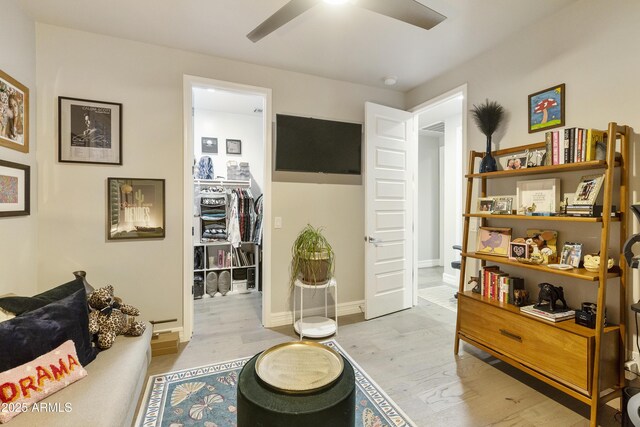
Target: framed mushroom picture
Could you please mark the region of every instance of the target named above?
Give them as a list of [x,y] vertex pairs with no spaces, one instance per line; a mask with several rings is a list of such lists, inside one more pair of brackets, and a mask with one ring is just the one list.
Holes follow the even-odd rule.
[[528,100],[528,109],[529,127],[528,132],[532,133],[558,127],[565,126],[565,84],[563,83],[529,95]]

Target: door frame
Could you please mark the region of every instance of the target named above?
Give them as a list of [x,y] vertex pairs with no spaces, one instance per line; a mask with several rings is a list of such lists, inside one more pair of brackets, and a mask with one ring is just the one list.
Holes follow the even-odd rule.
[[194,150],[193,107],[193,87],[211,88],[260,96],[264,99],[263,121],[264,149],[263,221],[263,249],[262,254],[263,266],[260,275],[262,282],[262,313],[261,320],[264,327],[271,327],[271,231],[272,185],[271,173],[272,167],[272,89],[184,74],[183,79],[183,224],[182,230],[183,250],[182,266],[183,270],[183,314],[182,318],[183,334],[181,341],[189,341],[193,333],[194,323],[193,296],[192,292],[193,280],[193,238],[192,234],[193,220],[193,181],[192,162]]
[[[462,103],[462,142],[460,164],[460,170],[463,175],[465,172],[465,158],[464,154],[467,152],[467,115],[468,109],[467,102],[468,98],[467,83],[463,84],[407,110],[413,114],[414,119],[415,132],[419,133],[419,122],[418,118],[421,113],[434,107],[439,104],[461,95],[463,96]],[[413,234],[413,255],[414,259],[413,270],[413,306],[418,304],[418,235],[418,203],[414,203],[413,209],[414,221]],[[413,193],[414,201],[418,199],[419,195],[418,180],[418,170],[417,165],[414,169],[413,186]],[[460,204],[464,201],[465,195],[464,193],[465,189],[461,187]],[[461,225],[463,218],[459,218]],[[415,162],[417,162],[417,156],[415,156]],[[417,154],[418,147],[415,148]],[[419,145],[419,137],[417,143]]]

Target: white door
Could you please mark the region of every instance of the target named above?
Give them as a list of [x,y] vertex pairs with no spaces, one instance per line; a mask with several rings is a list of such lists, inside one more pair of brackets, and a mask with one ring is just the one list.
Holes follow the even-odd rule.
[[365,319],[370,319],[411,307],[413,298],[413,200],[413,173],[416,156],[414,152],[417,146],[417,138],[413,123],[413,114],[408,112],[366,102],[365,107],[365,297]]

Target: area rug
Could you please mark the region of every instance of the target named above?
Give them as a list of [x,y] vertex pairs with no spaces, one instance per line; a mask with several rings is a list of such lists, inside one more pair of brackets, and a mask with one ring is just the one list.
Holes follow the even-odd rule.
[[454,296],[458,289],[445,285],[441,285],[418,290],[418,297],[419,297],[429,302],[440,306],[454,312],[457,310],[457,301]]
[[[241,369],[251,356],[231,361],[156,375],[150,377],[136,422],[136,426],[153,427],[186,427],[193,426],[216,427],[227,427],[236,426],[236,382]],[[356,383],[356,427],[415,426],[412,422],[384,392],[351,358],[338,344],[334,339],[322,343],[341,353],[353,366]]]

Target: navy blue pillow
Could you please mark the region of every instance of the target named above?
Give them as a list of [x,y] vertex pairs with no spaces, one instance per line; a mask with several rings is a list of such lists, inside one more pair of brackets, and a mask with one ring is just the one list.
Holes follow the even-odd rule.
[[52,302],[42,307],[25,313],[12,319],[0,323],[0,373],[28,362],[54,349],[69,339],[73,340],[80,363],[85,366],[96,358],[97,351],[92,345],[88,327],[88,314],[86,293],[84,287],[59,301]]
[[40,308],[50,303],[64,298],[72,294],[85,286],[81,277],[32,297],[12,296],[0,298],[0,308],[17,315]]

